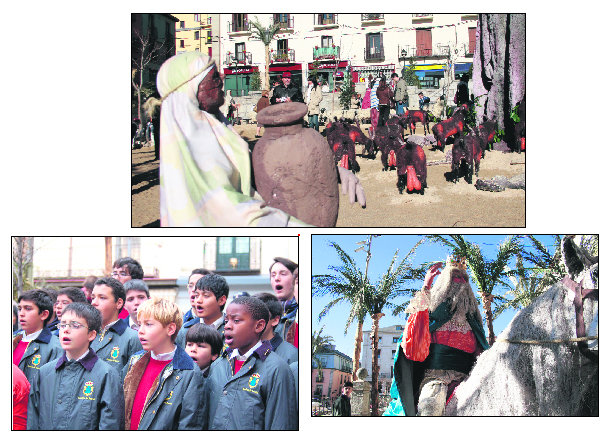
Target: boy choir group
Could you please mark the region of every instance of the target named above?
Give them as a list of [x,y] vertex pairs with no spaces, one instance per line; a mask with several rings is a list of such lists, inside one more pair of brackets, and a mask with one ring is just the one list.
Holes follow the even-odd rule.
[[[13,335],[13,429],[44,430],[199,430],[294,430],[298,428],[298,387],[297,264],[285,258],[276,258],[269,269],[271,284],[275,294],[265,293],[252,297],[245,295],[235,298],[224,310],[230,289],[224,277],[204,269],[192,270],[187,287],[192,308],[183,315],[179,307],[170,301],[150,296],[140,264],[132,258],[122,258],[114,263],[112,276],[96,280],[89,296],[79,288],[64,288],[57,292],[56,301],[48,290],[25,291],[18,299],[18,317],[21,329]],[[56,320],[49,322],[55,312]]]

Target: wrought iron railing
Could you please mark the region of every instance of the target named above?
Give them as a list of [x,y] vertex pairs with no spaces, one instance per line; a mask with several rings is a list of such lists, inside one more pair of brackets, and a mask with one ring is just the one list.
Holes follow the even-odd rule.
[[280,62],[284,63],[291,62],[295,62],[295,51],[292,49],[289,49],[285,50],[276,50],[271,52],[271,57],[270,55],[271,62]]
[[384,14],[361,14],[361,21],[371,21],[384,20]]
[[333,46],[331,47],[315,47],[313,50],[313,60],[330,59],[338,59],[340,54],[340,46]]
[[227,52],[226,57],[226,64],[230,65],[235,64],[252,65],[252,52],[234,52],[236,53]]
[[250,26],[248,21],[247,19],[242,22],[237,22],[233,23],[229,22],[227,27],[228,33],[243,32],[250,31]]
[[385,59],[385,54],[383,44],[379,44],[381,45],[378,47],[369,47],[365,48],[364,53],[364,59],[367,61],[381,61]]

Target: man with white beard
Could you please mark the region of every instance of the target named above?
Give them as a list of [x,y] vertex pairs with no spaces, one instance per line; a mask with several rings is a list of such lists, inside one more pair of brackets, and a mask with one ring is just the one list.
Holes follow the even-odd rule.
[[[405,311],[410,314],[401,343],[401,348],[397,353],[394,368],[394,382],[391,390],[392,402],[384,415],[433,416],[443,415],[446,403],[456,386],[467,377],[478,355],[488,347],[477,302],[470,285],[466,267],[465,259],[453,259],[449,256],[445,268],[440,272],[443,263],[434,264],[427,273],[422,290],[416,294]],[[432,288],[432,282],[440,274],[439,278]]]

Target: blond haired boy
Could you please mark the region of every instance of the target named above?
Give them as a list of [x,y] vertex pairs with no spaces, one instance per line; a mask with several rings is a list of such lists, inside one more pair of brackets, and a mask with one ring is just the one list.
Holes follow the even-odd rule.
[[125,429],[134,430],[200,430],[205,428],[205,413],[198,413],[205,405],[205,399],[201,388],[203,384],[199,368],[183,349],[174,343],[183,322],[182,313],[178,306],[167,300],[153,297],[139,306],[137,313],[139,326],[138,334],[143,350],[133,355],[124,371]]

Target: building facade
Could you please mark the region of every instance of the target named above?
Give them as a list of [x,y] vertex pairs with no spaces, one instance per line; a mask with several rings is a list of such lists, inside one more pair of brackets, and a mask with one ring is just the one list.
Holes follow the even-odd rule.
[[[398,341],[402,334],[404,329],[404,325],[394,325],[378,329],[378,357],[379,373],[378,382],[380,393],[388,393],[392,382],[393,374],[394,358],[397,348]],[[363,343],[361,353],[361,366],[367,369],[368,375],[366,381],[370,382],[372,375],[372,345],[370,337],[371,330],[363,330]]]
[[179,20],[175,24],[175,50],[177,54],[189,51],[196,51],[207,55],[214,59],[218,64],[219,60],[219,51],[217,50],[217,39],[219,19],[218,21],[218,14],[206,14],[195,13],[191,14],[172,14]]
[[[275,257],[284,257],[298,263],[298,237],[223,237],[111,237],[110,263],[121,257],[132,257],[140,262],[145,273],[145,281],[149,286],[152,294],[175,301],[181,308],[188,310],[189,304],[187,288],[189,273],[196,268],[206,268],[225,276],[230,288],[229,301],[238,293],[245,291],[252,295],[259,292],[271,292],[269,269]],[[35,237],[34,241],[33,270],[34,282],[37,286],[48,285],[56,287],[80,286],[87,275],[103,276],[107,274],[105,263],[106,248],[104,237],[70,237],[57,238]]]
[[220,64],[226,77],[225,88],[235,95],[248,95],[251,74],[258,69],[263,74],[265,67],[265,55],[264,44],[252,35],[251,21],[257,19],[264,27],[276,23],[281,27],[269,47],[269,70],[271,82],[286,71],[291,72],[293,81],[305,89],[309,71],[318,70],[320,79],[332,90],[343,82],[345,69],[350,71],[353,82],[360,85],[356,92],[363,91],[369,74],[375,77],[382,75],[389,77],[392,72],[399,72],[413,60],[416,65],[416,72],[423,87],[442,87],[471,67],[475,44],[478,14],[228,14],[221,14],[219,18],[221,31],[219,37],[222,54]]
[[321,371],[318,370],[316,362],[312,361],[312,395],[314,401],[321,401],[325,399],[333,400],[340,395],[342,387],[346,381],[352,381],[352,358],[336,350],[334,345],[329,345],[325,351],[316,355],[317,359],[321,362]]
[[[148,58],[149,62],[144,64],[143,75],[143,85],[151,88],[155,87],[157,73],[164,61],[175,54],[175,34],[174,25],[179,20],[171,14],[161,14],[133,13],[131,16],[131,50],[132,68],[137,70],[136,75],[140,74],[141,64],[141,56]],[[137,75],[135,81],[139,80]]]

